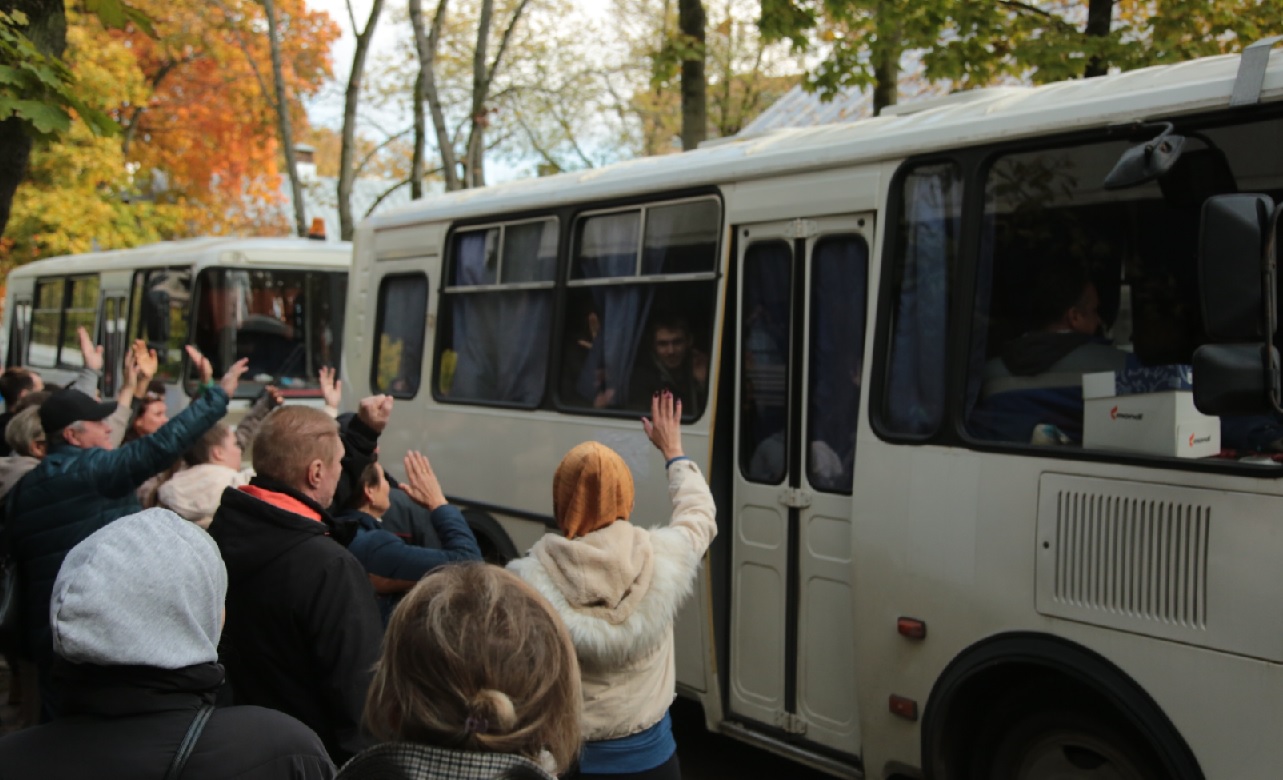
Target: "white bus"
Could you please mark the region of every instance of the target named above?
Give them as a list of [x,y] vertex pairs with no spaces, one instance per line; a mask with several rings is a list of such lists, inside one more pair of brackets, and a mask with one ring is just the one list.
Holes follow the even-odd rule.
[[[366,221],[357,232],[345,351],[351,392],[388,392],[399,399],[380,448],[392,464],[411,446],[427,450],[451,500],[463,505],[491,558],[513,557],[552,528],[551,475],[565,451],[587,439],[619,450],[637,478],[636,523],[666,523],[668,503],[662,465],[637,423],[663,370],[686,398],[686,448],[706,472],[717,500],[719,532],[695,596],[678,619],[679,692],[700,701],[708,726],[837,775],[879,778],[1224,778],[1277,776],[1283,752],[1283,474],[1277,417],[1209,417],[1194,411],[1187,383],[1194,350],[1213,341],[1201,297],[1199,258],[1244,251],[1199,228],[1201,209],[1212,195],[1258,192],[1283,201],[1283,54],[1264,46],[1236,55],[1034,88],[1004,87],[894,108],[874,119],[739,138],[686,153],[431,198]],[[1080,373],[1050,389],[1076,407],[1031,413],[1037,394],[1005,396],[986,376],[1010,344],[1038,326],[1034,289],[1053,268],[1074,268],[1094,285],[1095,301],[1080,282],[1069,303],[1104,321],[1122,359],[1152,368],[1144,396],[1126,399],[1115,385],[1085,400]],[[1248,368],[1209,380],[1260,380],[1261,365]],[[1122,436],[1093,427],[1102,421],[1135,426]],[[1153,404],[1147,411],[1117,413],[1124,401]]]
[[[197,382],[183,347],[192,343],[211,359],[217,375],[238,358],[250,357],[249,371],[237,391],[238,398],[251,399],[267,384],[276,384],[286,396],[319,397],[319,367],[339,364],[352,245],[296,238],[201,238],[160,243],[136,248],[43,259],[14,269],[5,280],[5,366],[27,366],[40,372],[47,384],[63,384],[73,379],[83,364],[75,329],[83,325],[104,348],[105,361],[102,391],[105,398],[115,393],[125,347],[132,339],[145,339],[161,358],[157,378],[165,381],[171,414],[184,405]],[[233,409],[247,408],[247,401],[233,403]]]

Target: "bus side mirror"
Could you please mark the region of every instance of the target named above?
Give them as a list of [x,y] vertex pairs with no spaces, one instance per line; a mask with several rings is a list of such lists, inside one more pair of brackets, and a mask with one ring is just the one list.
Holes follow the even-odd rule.
[[1193,397],[1195,406],[1202,413],[1216,416],[1263,415],[1273,411],[1272,392],[1276,400],[1280,381],[1278,350],[1271,346],[1267,355],[1265,344],[1207,344],[1195,350],[1192,360],[1194,383]]
[[1201,303],[1205,330],[1212,340],[1218,342],[1237,342],[1262,341],[1266,339],[1267,318],[1263,298],[1268,291],[1265,276],[1268,271],[1272,277],[1272,259],[1265,257],[1266,233],[1273,203],[1269,197],[1256,194],[1233,194],[1210,198],[1204,203],[1201,220],[1198,259]]
[[1128,148],[1105,178],[1103,185],[1106,190],[1122,189],[1138,186],[1160,178],[1172,169],[1181,155],[1185,140],[1184,136],[1173,134],[1174,126],[1170,123],[1162,123],[1163,129],[1156,137],[1142,144]]
[[1252,415],[1273,412],[1283,414],[1279,350],[1273,345],[1277,324],[1275,237],[1280,213],[1269,197],[1257,194],[1230,194],[1209,198],[1203,205],[1198,252],[1199,290],[1204,326],[1211,342],[1199,348],[1193,357],[1195,407],[1207,415]]

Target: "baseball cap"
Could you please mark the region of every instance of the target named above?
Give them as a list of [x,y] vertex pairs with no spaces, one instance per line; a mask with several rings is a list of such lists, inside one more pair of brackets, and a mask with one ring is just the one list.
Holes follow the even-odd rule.
[[100,421],[111,415],[118,408],[115,402],[97,402],[87,395],[75,389],[64,389],[55,392],[40,406],[39,415],[42,427],[47,438],[76,421]]

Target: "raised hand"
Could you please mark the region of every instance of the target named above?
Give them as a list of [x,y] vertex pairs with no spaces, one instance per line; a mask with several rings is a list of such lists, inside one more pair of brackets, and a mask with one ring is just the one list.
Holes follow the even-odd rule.
[[131,347],[125,350],[122,361],[122,373],[120,385],[118,393],[118,397],[127,393],[132,397],[137,386],[138,376],[138,366],[134,351]]
[[681,440],[680,422],[681,418],[681,400],[676,398],[668,389],[655,394],[652,400],[652,413],[650,418],[642,418],[643,428],[647,436],[658,449],[667,461],[684,455]]
[[186,345],[186,351],[193,365],[196,369],[200,383],[207,384],[213,380],[213,370],[212,365],[208,359],[193,345]]
[[283,405],[285,402],[285,398],[281,391],[274,385],[266,385],[265,390],[270,401],[271,408],[274,408]]
[[340,408],[341,398],[341,380],[336,380],[336,369],[332,367],[320,367],[319,372],[319,380],[323,399],[326,406],[335,409]]
[[394,399],[388,395],[381,394],[364,398],[360,403],[358,411],[358,418],[374,431],[381,434],[390,419]]
[[407,480],[401,484],[402,489],[417,503],[432,511],[447,503],[444,493],[427,457],[416,451],[410,451],[405,456],[404,463]]
[[104,364],[103,349],[101,345],[94,345],[85,327],[77,326],[77,334],[85,368],[101,372]]
[[237,361],[230,366],[220,381],[221,386],[230,399],[233,396],[238,385],[240,378],[248,369],[248,358],[246,357]]
[[150,382],[157,372],[159,367],[159,361],[156,351],[148,348],[145,341],[139,339],[134,342],[131,349],[136,366],[138,386],[145,390],[145,386]]

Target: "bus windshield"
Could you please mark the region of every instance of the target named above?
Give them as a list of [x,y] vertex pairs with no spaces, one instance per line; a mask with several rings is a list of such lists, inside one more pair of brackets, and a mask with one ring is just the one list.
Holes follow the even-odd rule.
[[339,272],[215,268],[202,271],[198,277],[193,342],[210,360],[218,377],[235,361],[246,356],[250,364],[236,395],[255,395],[267,384],[277,385],[285,394],[314,395],[319,393],[318,370],[325,366],[339,366],[347,274]]

